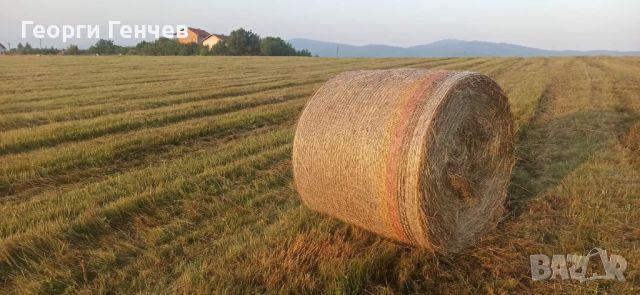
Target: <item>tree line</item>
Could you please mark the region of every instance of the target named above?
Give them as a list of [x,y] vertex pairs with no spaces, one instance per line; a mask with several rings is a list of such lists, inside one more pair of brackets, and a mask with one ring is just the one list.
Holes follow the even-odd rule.
[[182,44],[175,39],[161,38],[152,42],[143,41],[134,46],[119,46],[111,40],[101,39],[89,48],[85,50],[73,44],[62,50],[51,47],[43,49],[33,48],[28,42],[24,45],[18,44],[17,48],[11,49],[10,54],[54,54],[77,55],[150,55],[158,56],[181,55],[185,56],[192,55],[218,55],[241,56],[257,55],[270,56],[312,56],[308,49],[297,50],[288,42],[278,37],[268,37],[262,38],[254,32],[241,28],[231,32],[227,38],[220,41],[210,48],[204,45],[193,43]]

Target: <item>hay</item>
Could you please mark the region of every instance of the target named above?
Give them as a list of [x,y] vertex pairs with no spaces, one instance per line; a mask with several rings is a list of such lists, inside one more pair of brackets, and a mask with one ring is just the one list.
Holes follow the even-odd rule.
[[389,238],[413,245],[445,252],[457,252],[474,243],[482,233],[495,226],[502,214],[506,191],[514,162],[513,123],[507,99],[500,87],[488,77],[470,72],[436,71],[413,69],[357,71],[343,73],[325,83],[308,102],[298,122],[293,147],[293,168],[296,188],[304,203],[311,208]]

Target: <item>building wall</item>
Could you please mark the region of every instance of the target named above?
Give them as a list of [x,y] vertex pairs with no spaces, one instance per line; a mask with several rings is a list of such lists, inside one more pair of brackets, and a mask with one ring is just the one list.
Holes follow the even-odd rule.
[[203,45],[208,46],[210,48],[211,48],[221,40],[221,39],[215,36],[211,36],[203,42]]
[[181,43],[185,44],[192,43],[199,43],[198,37],[197,34],[196,34],[190,30],[188,30],[188,36],[184,38],[177,38],[178,42]]

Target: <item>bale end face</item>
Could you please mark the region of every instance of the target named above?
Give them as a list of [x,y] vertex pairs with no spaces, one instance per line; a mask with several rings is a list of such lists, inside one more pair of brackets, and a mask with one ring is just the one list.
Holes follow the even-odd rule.
[[385,70],[346,72],[330,80],[318,90],[305,107],[297,126],[293,149],[293,166],[296,188],[304,203],[310,208],[401,242],[445,252],[457,252],[469,246],[483,233],[494,226],[500,218],[512,167],[514,163],[513,122],[506,96],[495,82],[483,75],[469,72],[435,71],[412,69]]

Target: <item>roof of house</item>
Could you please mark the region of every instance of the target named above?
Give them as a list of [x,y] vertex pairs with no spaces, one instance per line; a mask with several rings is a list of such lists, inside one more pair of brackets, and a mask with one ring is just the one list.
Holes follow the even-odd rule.
[[0,43],[0,49],[6,50],[6,47],[4,46]]
[[208,38],[211,34],[207,32],[204,30],[196,28],[189,27],[188,30],[189,30],[195,33],[199,38],[203,38],[204,39]]
[[213,36],[217,37],[218,39],[225,40],[228,36],[221,34],[208,34],[210,35],[203,39],[203,41],[204,41],[208,39]]

